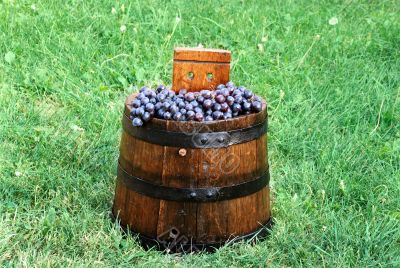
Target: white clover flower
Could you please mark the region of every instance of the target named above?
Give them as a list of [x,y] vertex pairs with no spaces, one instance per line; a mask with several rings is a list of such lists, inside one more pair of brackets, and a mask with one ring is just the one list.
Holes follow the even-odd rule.
[[111,12],[112,14],[116,14],[116,12],[117,12],[115,7],[112,7]]
[[326,231],[327,227],[326,226],[322,226],[322,230],[325,231]]
[[293,201],[295,201],[299,198],[298,197],[297,193],[295,193],[292,198]]
[[262,52],[264,51],[264,47],[263,44],[259,43],[257,46],[259,51]]
[[121,9],[122,12],[125,12],[125,8],[124,4],[122,4]]
[[335,26],[334,25],[338,24],[338,18],[334,17],[333,16],[330,20],[329,18],[329,25]]
[[179,23],[181,20],[181,18],[177,16],[175,19],[176,23]]
[[340,186],[339,186],[342,191],[346,190],[345,189],[345,185],[343,180],[340,180]]
[[125,25],[121,25],[120,30],[123,34],[126,30],[127,28]]
[[76,125],[72,125],[71,128],[73,131],[77,131],[81,132],[85,130],[84,129]]
[[134,27],[133,30],[136,34],[138,31],[136,27]]
[[261,39],[262,42],[267,42],[268,38],[265,36],[264,35]]
[[33,4],[30,6],[33,11],[37,11],[35,10],[37,9],[35,4]]
[[324,199],[326,194],[325,190],[321,190],[321,194],[323,199]]
[[18,177],[22,176],[22,173],[18,171],[15,171],[15,176]]
[[282,99],[283,99],[285,95],[285,92],[282,90],[281,89],[279,95],[281,100]]

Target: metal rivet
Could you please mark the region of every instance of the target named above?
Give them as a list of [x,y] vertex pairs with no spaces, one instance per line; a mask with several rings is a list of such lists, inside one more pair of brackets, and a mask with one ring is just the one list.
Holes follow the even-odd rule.
[[218,139],[218,143],[219,141],[220,143],[224,142],[225,139],[222,137],[218,137],[217,141]]
[[194,198],[198,195],[194,192],[191,192],[190,194],[190,198]]
[[214,194],[210,191],[208,191],[206,195],[208,197],[206,198],[211,198],[213,195]]
[[200,141],[201,141],[202,144],[204,144],[209,140],[205,137],[202,137]]
[[181,157],[182,155],[182,157],[186,155],[187,151],[185,150],[187,149],[181,148],[178,152]]

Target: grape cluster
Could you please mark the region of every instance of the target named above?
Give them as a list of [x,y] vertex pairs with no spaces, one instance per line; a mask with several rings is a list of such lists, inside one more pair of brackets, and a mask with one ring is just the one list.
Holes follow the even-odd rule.
[[130,115],[133,126],[141,126],[146,122],[150,121],[153,117],[166,120],[185,121],[210,121],[227,119],[248,114],[252,112],[260,112],[262,109],[262,99],[251,91],[242,86],[236,87],[231,81],[224,85],[222,84],[217,86],[216,90],[202,90],[199,92],[188,92],[183,88],[177,93],[161,85],[154,90],[147,87],[142,87],[138,95],[131,103],[132,107]]

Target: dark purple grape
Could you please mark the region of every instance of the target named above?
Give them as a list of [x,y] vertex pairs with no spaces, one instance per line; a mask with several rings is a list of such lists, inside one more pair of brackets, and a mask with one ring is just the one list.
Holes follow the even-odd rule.
[[229,105],[225,102],[223,103],[221,103],[221,109],[219,109],[223,112],[224,112],[228,111],[229,107]]
[[234,97],[230,96],[229,95],[226,99],[227,104],[230,106],[234,103],[234,99],[235,101]]
[[229,89],[225,88],[224,87],[221,91],[221,93],[225,98],[229,96],[230,94],[230,93]]
[[143,121],[139,118],[135,117],[132,121],[133,126],[135,127],[139,127],[143,125]]
[[225,102],[225,97],[221,94],[218,95],[217,94],[215,98],[216,102],[221,103]]
[[193,120],[195,115],[195,112],[193,111],[188,111],[186,114],[187,121],[188,120]]
[[199,122],[203,121],[204,119],[204,117],[202,113],[196,113],[194,119]]
[[178,106],[180,109],[185,108],[185,104],[186,105],[184,101],[180,101],[178,104]]
[[223,118],[225,119],[229,119],[232,118],[232,113],[230,112],[226,112],[223,114]]
[[161,109],[163,105],[161,102],[157,102],[155,105],[155,110],[157,110],[157,111]]
[[141,101],[138,99],[136,99],[132,101],[132,107],[137,108],[141,106]]
[[171,90],[169,90],[167,95],[169,98],[173,98],[175,96],[175,92]]
[[136,116],[136,109],[138,108],[133,108],[130,112],[130,117],[132,117],[132,118]]
[[179,91],[179,95],[184,96],[186,93],[187,95],[187,90],[185,89],[180,89]]
[[213,121],[213,117],[209,115],[208,114],[205,118],[205,121]]
[[250,111],[251,109],[251,103],[250,103],[246,101],[245,100],[242,104],[242,110],[245,111]]
[[235,86],[233,82],[231,81],[229,81],[226,85],[226,87],[234,87]]
[[169,111],[173,114],[177,113],[178,111],[179,113],[179,109],[177,105],[176,104],[172,104],[169,108]]
[[224,84],[219,84],[216,88],[218,90],[220,90],[226,87],[225,86]]
[[145,112],[142,117],[142,119],[145,123],[146,122],[150,121],[151,117],[151,114],[149,112]]
[[210,99],[206,99],[203,103],[203,108],[206,109],[210,109],[212,105],[212,101]]
[[192,105],[189,103],[188,102],[185,106],[185,109],[189,111],[189,110],[193,110],[193,105]]
[[188,111],[186,109],[182,108],[181,110],[180,108],[180,114],[181,112],[184,116]]
[[223,117],[223,113],[220,111],[214,111],[212,115],[213,119],[215,120],[222,119]]
[[250,90],[246,90],[248,89],[244,90],[243,96],[247,99],[251,99],[253,96],[254,95],[252,91]]
[[148,97],[145,97],[141,99],[141,104],[143,105],[147,105],[145,104],[149,103],[149,101],[150,101]]
[[234,112],[236,111],[232,112],[232,117],[236,117],[240,114],[239,113],[238,111]]
[[217,103],[215,103],[212,107],[213,110],[216,111],[220,111],[221,109],[221,104]]
[[235,98],[235,102],[239,104],[241,104],[243,101],[243,97],[241,95],[237,95],[233,98]]
[[136,115],[141,117],[145,112],[144,108],[142,106],[136,109]]
[[193,101],[195,98],[195,96],[193,92],[189,92],[185,94],[185,100],[191,102],[189,101]]
[[149,90],[149,88],[145,86],[144,86],[138,91],[141,93],[147,90]]
[[210,99],[212,96],[211,91],[209,90],[203,90],[201,94],[202,94],[202,96],[206,99]]
[[171,118],[171,113],[169,112],[165,112],[163,116],[164,119],[166,120],[170,120]]
[[156,88],[156,92],[159,93],[163,90],[167,89],[166,88],[164,85],[160,85]]
[[171,105],[170,102],[166,101],[163,103],[163,107],[166,111],[167,110],[169,109]]
[[262,102],[262,98],[258,96],[255,95],[253,99],[255,101],[257,101]]
[[195,107],[194,110],[195,113],[203,113],[203,109],[199,107]]
[[255,102],[252,102],[251,106],[252,110],[256,112],[260,112],[262,109],[262,103],[258,101],[253,101]]
[[236,89],[235,89],[232,94],[233,98],[234,97],[238,95],[240,95],[241,97],[242,93],[240,90]]
[[148,112],[153,112],[155,108],[155,105],[151,103],[147,103],[145,107],[145,110]]
[[173,119],[176,121],[180,121],[182,117],[182,114],[179,112],[178,112],[173,115]]
[[190,103],[194,108],[199,106],[199,103],[195,100],[191,101]]
[[232,106],[232,108],[233,114],[237,112],[239,113],[241,110],[241,105],[237,103],[234,103]]
[[157,101],[155,97],[151,97],[153,98],[150,98],[150,103],[155,104],[157,103]]
[[200,95],[200,96],[197,97],[197,102],[201,104],[202,103],[204,102],[205,98],[204,97]]
[[160,92],[157,96],[158,101],[163,102],[166,100],[167,96],[165,94],[161,93]]
[[204,114],[206,115],[210,115],[211,116],[213,112],[212,109],[209,109],[205,111]]
[[161,109],[159,110],[158,110],[156,114],[157,114],[158,118],[164,118],[165,110]]
[[136,98],[139,100],[141,100],[146,96],[142,93],[139,93]]

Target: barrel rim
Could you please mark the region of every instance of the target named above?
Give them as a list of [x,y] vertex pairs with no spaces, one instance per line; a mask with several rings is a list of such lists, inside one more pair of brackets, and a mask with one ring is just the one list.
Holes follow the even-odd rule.
[[[233,118],[214,121],[205,121],[201,122],[191,121],[177,121],[154,118],[149,122],[146,123],[149,128],[164,130],[186,131],[209,132],[218,131],[233,130],[250,127],[264,122],[267,118],[268,114],[266,101],[262,98],[262,111],[255,113],[251,113],[247,115],[243,115]],[[131,103],[138,93],[133,93],[126,98],[124,106],[124,114],[129,118],[132,108]]]

